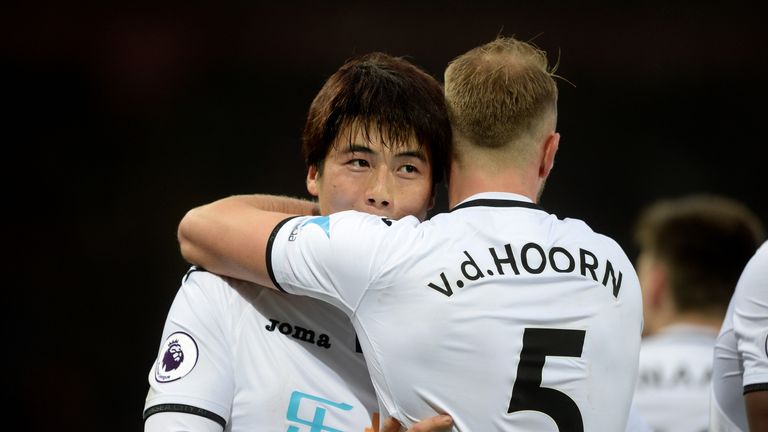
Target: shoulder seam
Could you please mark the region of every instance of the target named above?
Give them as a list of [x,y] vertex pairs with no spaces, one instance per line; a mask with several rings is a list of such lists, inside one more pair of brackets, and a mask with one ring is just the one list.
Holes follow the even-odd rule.
[[186,273],[184,277],[183,278],[183,282],[187,282],[188,279],[191,274],[195,272],[208,272],[204,268],[199,266],[193,265]]

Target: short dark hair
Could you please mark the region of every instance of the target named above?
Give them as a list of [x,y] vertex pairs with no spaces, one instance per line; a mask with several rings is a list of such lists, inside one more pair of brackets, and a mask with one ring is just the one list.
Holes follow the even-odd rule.
[[666,265],[671,293],[679,311],[725,310],[744,266],[760,245],[764,237],[764,228],[757,216],[744,205],[734,200],[714,195],[692,195],[680,198],[658,201],[645,209],[638,220],[635,231],[635,238],[641,251],[651,253],[653,257]]
[[360,127],[366,137],[370,136],[370,131],[376,129],[385,143],[394,146],[402,145],[414,136],[420,146],[425,145],[431,163],[433,184],[440,183],[448,169],[451,145],[451,130],[442,87],[434,78],[406,60],[379,52],[375,52],[350,59],[328,79],[311,104],[303,134],[303,153],[308,166],[314,165],[322,168],[322,163],[340,132],[346,127]]

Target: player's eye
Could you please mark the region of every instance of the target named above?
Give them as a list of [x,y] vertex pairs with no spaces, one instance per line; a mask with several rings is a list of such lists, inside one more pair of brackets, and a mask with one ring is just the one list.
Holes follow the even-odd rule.
[[420,172],[418,168],[416,166],[408,164],[407,164],[400,166],[399,170],[401,173],[410,174],[416,174]]
[[370,163],[367,160],[363,159],[352,159],[347,162],[347,166],[348,164],[354,168],[365,168],[370,167]]

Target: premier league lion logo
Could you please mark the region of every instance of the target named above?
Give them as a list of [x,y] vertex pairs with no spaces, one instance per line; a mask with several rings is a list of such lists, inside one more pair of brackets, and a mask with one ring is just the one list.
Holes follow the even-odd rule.
[[191,336],[183,332],[176,332],[169,336],[161,348],[161,352],[158,358],[155,370],[155,377],[157,381],[162,383],[174,381],[183,377],[193,370],[198,358],[198,348],[196,343]]
[[178,345],[178,340],[173,340],[170,344],[163,357],[162,363],[165,372],[169,372],[178,368],[184,360],[184,354],[183,350],[179,344]]

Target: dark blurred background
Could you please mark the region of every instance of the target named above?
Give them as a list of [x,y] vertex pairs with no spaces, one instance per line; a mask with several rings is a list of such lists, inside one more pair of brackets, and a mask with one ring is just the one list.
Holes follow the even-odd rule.
[[407,57],[442,81],[444,66],[454,57],[501,34],[533,41],[559,63],[560,85],[560,152],[542,204],[558,216],[584,219],[596,230],[616,238],[634,259],[630,231],[638,210],[653,200],[693,192],[721,193],[743,201],[768,223],[764,153],[766,19],[758,5],[740,1],[662,1],[595,3],[557,1],[473,2],[456,0],[399,2],[182,2],[11,2],[0,7],[0,85],[3,110],[3,183],[8,193],[3,218],[6,269],[3,324],[3,386],[5,419],[27,431],[78,430],[139,431],[148,373],[154,361],[165,316],[187,266],[178,254],[174,229],[188,208],[234,193],[265,192],[305,196],[300,136],[307,108],[325,79],[350,56],[376,50]]

